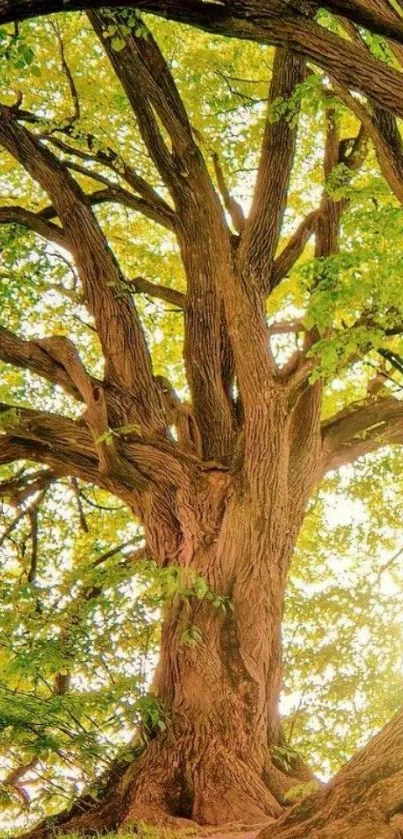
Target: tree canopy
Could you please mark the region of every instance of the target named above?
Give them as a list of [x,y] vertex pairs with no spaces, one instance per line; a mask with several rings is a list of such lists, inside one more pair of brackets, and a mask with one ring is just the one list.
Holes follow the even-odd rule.
[[[402,686],[401,515],[403,416],[403,149],[401,140],[403,16],[400,2],[329,0],[318,14],[315,2],[208,2],[167,0],[120,2],[118,12],[97,2],[0,0],[0,54],[3,82],[0,109],[0,360],[1,568],[0,647],[1,803],[8,817],[23,822],[60,809],[119,759],[129,760],[155,730],[169,726],[164,706],[147,692],[160,641],[160,620],[172,599],[209,601],[217,613],[227,613],[232,603],[196,570],[171,561],[161,567],[142,527],[149,480],[169,494],[179,471],[196,462],[223,473],[241,456],[233,440],[238,432],[248,451],[248,417],[259,413],[259,358],[267,328],[270,364],[280,382],[292,380],[295,400],[301,386],[321,388],[321,426],[326,455],[319,487],[311,497],[290,572],[284,624],[285,676],[283,699],[285,742],[277,746],[277,763],[287,766],[296,751],[326,780],[400,707]],[[224,305],[211,279],[184,242],[181,197],[192,193],[206,209],[193,224],[194,241],[211,242],[209,223],[219,208],[222,227],[240,258],[249,247],[252,295],[241,285],[223,290]],[[180,636],[183,647],[196,648],[203,640],[190,622]],[[130,393],[135,411],[124,405],[124,392]],[[262,327],[256,299],[265,301]],[[132,735],[140,726],[142,742]]]

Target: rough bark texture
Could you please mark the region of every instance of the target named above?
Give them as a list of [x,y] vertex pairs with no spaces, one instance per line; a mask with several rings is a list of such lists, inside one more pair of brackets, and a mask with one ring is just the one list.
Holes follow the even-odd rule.
[[399,713],[365,748],[344,767],[323,792],[297,805],[274,825],[259,833],[259,839],[303,839],[307,837],[317,839],[397,839],[403,836],[403,714]]
[[[181,818],[203,825],[234,823],[260,824],[281,814],[284,792],[303,778],[310,779],[308,770],[296,765],[295,774],[285,775],[273,760],[270,748],[282,742],[278,706],[282,675],[280,631],[287,569],[302,516],[301,484],[287,475],[287,452],[292,432],[288,423],[279,439],[282,452],[272,452],[280,475],[273,484],[273,496],[251,501],[241,480],[230,477],[226,471],[212,470],[200,481],[200,474],[187,491],[178,494],[175,513],[180,527],[170,534],[174,559],[188,569],[190,582],[194,573],[202,575],[215,593],[231,603],[220,608],[205,600],[179,598],[169,606],[164,620],[160,660],[152,690],[161,701],[167,716],[167,730],[154,736],[142,756],[129,767],[104,804],[94,806],[86,815],[75,816],[62,828],[67,831],[136,826],[139,820],[181,825]],[[167,563],[167,534],[161,539],[161,521],[153,513],[146,527],[148,541],[163,562]],[[183,642],[184,633],[195,626],[200,634],[200,643],[190,646]],[[32,836],[48,836],[45,828]]]

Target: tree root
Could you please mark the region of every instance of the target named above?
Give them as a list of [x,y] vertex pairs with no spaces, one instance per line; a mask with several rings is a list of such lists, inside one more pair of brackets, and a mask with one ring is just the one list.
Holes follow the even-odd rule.
[[258,839],[403,839],[403,712],[401,712],[359,753],[347,764],[340,771],[325,789],[294,806],[289,812],[282,815],[273,826],[262,831]]

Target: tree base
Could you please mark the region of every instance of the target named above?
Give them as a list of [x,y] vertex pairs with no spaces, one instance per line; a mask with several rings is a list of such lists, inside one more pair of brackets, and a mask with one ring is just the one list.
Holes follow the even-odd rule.
[[[258,774],[235,754],[222,747],[205,748],[199,760],[185,760],[188,749],[183,745],[168,743],[157,739],[151,742],[143,755],[130,765],[106,787],[101,800],[86,796],[77,801],[69,811],[48,819],[25,835],[23,839],[50,839],[70,832],[85,836],[101,835],[110,831],[135,831],[139,825],[149,824],[163,828],[182,830],[206,828],[221,828],[226,825],[261,828],[279,817],[283,811],[283,807]],[[297,782],[284,776],[272,766],[271,775],[281,787],[280,778],[284,781],[283,788]]]
[[[145,823],[161,826],[161,837],[167,827],[177,830],[195,828],[200,832],[210,826],[222,834],[224,825],[258,827],[265,825],[257,839],[403,839],[403,713],[400,713],[323,789],[287,810],[246,762],[224,748],[205,748],[199,761],[185,762],[186,746],[158,738],[150,743],[143,755],[128,767],[120,767],[108,784],[101,800],[96,801],[88,796],[79,800],[69,812],[49,819],[27,834],[23,839],[52,839],[56,836],[74,832],[83,836],[101,835],[110,831],[133,830]],[[282,778],[289,785],[296,784],[296,779],[288,779],[272,765],[267,776],[280,786]]]

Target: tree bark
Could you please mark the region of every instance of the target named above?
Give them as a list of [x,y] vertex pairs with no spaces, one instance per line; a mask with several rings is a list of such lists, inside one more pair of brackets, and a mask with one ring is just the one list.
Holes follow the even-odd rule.
[[[180,525],[175,535],[169,523],[156,518],[154,506],[145,522],[147,540],[163,565],[167,560],[180,565],[188,595],[176,594],[166,607],[162,631],[161,656],[151,689],[164,711],[165,728],[152,730],[146,750],[127,770],[109,797],[86,813],[68,820],[59,830],[84,832],[133,826],[140,821],[170,824],[185,819],[210,826],[237,822],[259,825],[282,814],[284,793],[307,775],[297,767],[288,775],[276,763],[271,750],[282,741],[278,704],[282,680],[281,627],[287,570],[303,515],[303,505],[291,504],[278,479],[271,482],[259,500],[246,491],[243,481],[215,468],[197,487],[193,484],[177,498],[175,514]],[[278,439],[278,451],[272,453],[278,466],[289,463],[290,431],[288,425]],[[31,837],[47,837],[55,829],[54,825],[35,830]],[[198,597],[195,582],[202,579],[205,590]]]
[[296,805],[273,826],[261,832],[258,839],[336,839],[400,839],[403,835],[403,715],[401,711],[369,744],[341,769],[325,790]]
[[[162,818],[168,813],[193,820],[200,824],[220,824],[236,821],[259,823],[282,812],[279,800],[290,782],[273,764],[269,747],[278,743],[281,735],[278,706],[282,677],[280,628],[282,619],[286,573],[300,521],[284,519],[284,499],[264,497],[261,503],[251,501],[239,484],[223,472],[209,477],[207,496],[202,488],[192,501],[188,495],[178,507],[177,513],[185,525],[181,539],[181,561],[191,589],[195,574],[204,580],[217,599],[176,596],[170,606],[163,625],[160,662],[155,675],[153,689],[167,715],[167,730],[152,741],[140,762],[129,771],[124,781],[126,813],[123,824],[134,824],[138,819]],[[186,639],[196,632],[195,643],[188,644]]]

